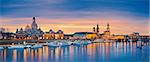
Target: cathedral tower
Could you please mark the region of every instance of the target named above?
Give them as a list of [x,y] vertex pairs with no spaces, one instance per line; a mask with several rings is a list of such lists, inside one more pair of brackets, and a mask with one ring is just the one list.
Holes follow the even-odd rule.
[[96,32],[99,33],[99,25],[97,24]]
[[95,34],[96,30],[95,32],[95,27],[93,27],[93,31]]
[[107,31],[110,31],[110,28],[108,23],[107,25],[107,29],[106,27]]

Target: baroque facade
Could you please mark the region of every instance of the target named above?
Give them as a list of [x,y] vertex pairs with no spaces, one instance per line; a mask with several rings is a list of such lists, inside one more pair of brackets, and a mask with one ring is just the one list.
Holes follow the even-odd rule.
[[19,29],[16,30],[16,39],[63,39],[64,35],[63,31],[62,30],[58,30],[56,33],[51,29],[50,28],[49,32],[43,32],[39,26],[38,28],[38,23],[37,25],[35,17],[33,17],[33,21],[31,25],[32,26],[28,25],[26,26],[24,30],[23,29],[22,27],[19,31]]
[[30,27],[28,24],[23,31],[23,28],[19,29],[21,30],[17,29],[16,32],[16,39],[42,39],[42,35],[45,33],[39,28],[38,29],[38,25],[37,25],[35,17],[33,17],[33,21]]

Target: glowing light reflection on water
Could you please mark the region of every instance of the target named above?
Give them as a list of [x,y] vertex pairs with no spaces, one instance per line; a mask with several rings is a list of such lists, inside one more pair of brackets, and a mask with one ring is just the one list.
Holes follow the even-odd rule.
[[61,47],[54,48],[54,47],[43,46],[42,48],[30,49],[32,48],[22,49],[8,49],[0,50],[0,62],[100,62],[98,61],[105,62],[121,62],[119,61],[126,62],[148,62],[149,60],[149,44],[147,43],[146,42],[142,48],[142,49],[136,47],[140,44],[138,44],[135,42],[121,42],[115,43],[117,42],[113,42],[111,43],[95,43],[87,45],[75,46]]

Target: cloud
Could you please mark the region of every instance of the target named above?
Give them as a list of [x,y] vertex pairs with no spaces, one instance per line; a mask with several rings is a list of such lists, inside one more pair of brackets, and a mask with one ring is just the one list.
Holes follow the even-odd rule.
[[[135,30],[139,31],[143,33],[147,33],[148,23],[149,13],[149,9],[148,11],[149,5],[148,0],[105,0],[0,0],[1,1],[0,10],[0,25],[3,26],[10,25],[8,26],[13,26],[13,28],[23,25],[29,24],[32,23],[32,17],[37,17],[37,22],[44,30],[48,30],[50,28],[46,28],[43,26],[52,25],[62,25],[62,27],[60,29],[62,28],[63,29],[68,32],[79,30],[76,28],[84,29],[80,31],[89,31],[92,29],[87,28],[89,24],[91,27],[98,23],[104,26],[106,23],[110,23],[111,24],[113,29],[112,31],[114,32],[119,30],[120,32],[117,33],[121,33],[121,29],[122,30],[124,30],[122,32],[131,32]],[[53,29],[59,29],[59,26]],[[122,28],[116,28],[118,27],[124,27]],[[125,29],[131,29],[128,31]],[[132,27],[134,28],[132,29],[129,28]],[[80,27],[84,27],[85,28],[80,28]],[[74,28],[69,28],[72,27]],[[140,29],[142,28],[143,30]]]
[[[116,11],[129,12],[135,16],[137,16],[137,15],[141,17],[148,17],[148,0],[128,0],[122,1],[118,0],[114,2],[113,0],[21,0],[23,1],[17,0],[10,0],[12,1],[5,0],[1,0],[2,2],[1,7],[0,5],[1,11],[1,17],[26,17],[39,16],[57,18],[65,16],[67,17],[70,16],[75,17],[79,16],[80,17],[84,17],[86,15],[88,16],[89,13],[93,13],[100,12],[100,13],[96,13],[100,15],[102,14],[101,13],[106,12]],[[87,13],[88,14],[83,14],[83,13]],[[91,14],[90,14],[91,16],[93,15]],[[122,15],[124,15],[123,13]],[[140,8],[142,9],[139,9]],[[112,11],[109,11],[110,10]],[[103,16],[103,13],[102,15]]]
[[[110,23],[111,28],[111,32],[115,34],[128,34],[133,32],[136,31],[140,32],[142,34],[147,34],[148,32],[148,26],[149,24],[147,23],[147,19],[144,20],[143,18],[142,22],[140,19],[129,19],[118,17],[120,18],[115,18],[115,17],[107,19],[103,18],[96,18],[98,19],[93,18],[89,18],[83,19],[85,18],[75,19],[55,19],[43,18],[37,17],[36,19],[36,23],[37,21],[39,28],[40,26],[42,30],[47,31],[50,29],[52,29],[56,31],[60,29],[64,31],[66,33],[73,33],[79,31],[92,31],[92,27],[96,26],[96,24],[99,24],[100,25],[100,29],[101,33],[105,30],[106,30],[106,24],[109,23]],[[15,32],[16,28],[26,28],[24,27],[28,24],[29,26],[32,22],[33,21],[32,18],[20,18],[10,19],[6,18],[5,20],[4,18],[2,22],[0,18],[0,23],[2,23],[0,27],[5,27],[9,29],[10,31]],[[136,22],[135,22],[131,20],[136,20]],[[18,21],[18,20],[22,20],[23,21]],[[28,22],[25,22],[26,21]],[[14,22],[16,23],[13,23]]]

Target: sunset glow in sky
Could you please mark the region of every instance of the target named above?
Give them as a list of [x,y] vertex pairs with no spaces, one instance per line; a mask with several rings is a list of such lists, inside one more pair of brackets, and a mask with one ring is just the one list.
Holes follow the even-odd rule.
[[142,34],[149,34],[149,6],[149,0],[0,0],[0,27],[3,27],[8,28],[9,31],[15,32],[16,28],[25,28],[26,25],[32,23],[32,17],[36,17],[36,21],[43,31],[49,31],[49,29],[52,29],[56,31],[60,29],[64,31],[66,33],[72,33],[82,31],[92,31],[92,27],[96,26],[96,24],[99,24],[100,26],[100,30],[101,34],[105,29],[106,31],[106,24],[109,23],[111,27],[111,32],[114,34],[129,34],[133,32],[138,32]]

